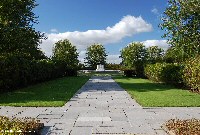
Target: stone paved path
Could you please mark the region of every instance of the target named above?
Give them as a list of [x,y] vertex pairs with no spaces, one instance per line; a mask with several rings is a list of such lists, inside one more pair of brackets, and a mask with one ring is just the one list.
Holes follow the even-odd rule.
[[181,119],[196,118],[200,119],[200,107],[176,107],[154,108],[143,108],[137,103],[120,87],[114,81],[111,77],[92,77],[76,94],[65,106],[56,108],[50,107],[30,107],[0,107],[0,115],[12,117],[12,116],[19,117],[34,117],[39,119],[46,124],[42,134],[47,135],[55,135],[59,134],[64,135],[99,135],[97,134],[106,135],[120,135],[129,134],[165,135],[166,133],[162,130],[160,126],[167,120],[171,118],[179,118]]

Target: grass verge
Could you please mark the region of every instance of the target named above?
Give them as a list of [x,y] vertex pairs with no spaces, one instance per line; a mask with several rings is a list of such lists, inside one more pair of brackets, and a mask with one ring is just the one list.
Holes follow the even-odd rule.
[[192,93],[187,90],[178,89],[172,86],[156,83],[150,81],[146,79],[133,78],[129,78],[123,77],[119,76],[121,77],[113,77],[117,83],[129,93],[138,103],[144,107],[199,107],[200,105],[200,94],[194,93]]
[[89,78],[90,77],[84,76],[81,76],[77,77],[68,77],[60,78],[55,80],[42,83],[27,87],[27,88],[20,89],[16,91],[1,94],[0,97],[0,106],[26,106],[45,107],[58,107],[62,106],[76,93],[79,88],[86,83]]

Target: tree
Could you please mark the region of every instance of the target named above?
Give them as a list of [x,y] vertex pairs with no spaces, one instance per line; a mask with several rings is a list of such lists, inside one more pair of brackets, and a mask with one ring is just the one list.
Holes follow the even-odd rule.
[[71,68],[72,69],[77,68],[79,62],[78,58],[79,54],[78,55],[76,47],[71,44],[69,40],[65,39],[66,40],[61,40],[56,43],[55,42],[55,47],[53,49],[53,55],[52,59],[55,61],[58,61],[64,63],[67,68]]
[[21,55],[26,58],[37,59],[45,58],[44,54],[39,50],[38,46],[40,42],[40,40],[44,38],[44,35],[37,31],[33,28],[33,24],[38,23],[37,18],[33,12],[32,10],[33,10],[37,5],[34,0],[1,0],[0,5],[0,40],[1,38],[0,47],[0,53],[3,55],[12,54],[17,55]]
[[120,56],[122,59],[122,63],[123,65],[128,67],[130,68],[134,68],[139,64],[144,63],[146,60],[146,49],[144,45],[143,44],[143,43],[138,42],[135,42],[131,43],[126,47],[121,50],[121,56]]
[[184,52],[182,48],[172,47],[170,47],[165,53],[164,57],[164,61],[168,63],[180,63],[184,60],[182,59],[183,57],[183,52]]
[[95,66],[100,64],[105,65],[106,63],[106,58],[107,56],[106,51],[103,45],[99,44],[94,44],[90,46],[89,46],[86,51],[86,54],[85,61],[86,59],[85,63],[89,66],[93,68],[95,68],[97,67]]
[[137,42],[132,42],[134,43],[130,43],[128,46],[121,50],[121,56],[120,56],[122,59],[122,64],[129,69],[134,69],[136,73],[137,76],[140,77],[144,77],[144,66],[146,62],[146,59],[147,55],[145,45],[144,47],[143,43]]
[[148,48],[147,49],[147,59],[148,63],[152,63],[153,64],[157,62],[161,62],[163,58],[164,50],[163,49],[158,47],[159,46],[152,46]]
[[183,52],[178,53],[178,56],[176,55],[177,53],[175,51],[173,56],[180,57],[177,59],[182,59],[182,62],[186,58],[194,57],[196,55],[200,54],[200,1],[198,0],[169,0],[168,3],[169,6],[166,9],[164,13],[164,17],[162,18],[163,22],[164,23],[160,24],[161,29],[165,30],[167,32],[162,36],[168,38],[168,42],[171,44],[173,49],[171,51],[176,50],[174,51],[180,50]]

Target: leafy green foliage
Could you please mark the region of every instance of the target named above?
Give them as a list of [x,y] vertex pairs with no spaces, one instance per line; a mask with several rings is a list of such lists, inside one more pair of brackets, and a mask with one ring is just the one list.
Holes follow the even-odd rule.
[[163,76],[161,74],[163,69],[165,66],[165,64],[163,63],[157,63],[155,64],[150,64],[146,65],[145,70],[144,71],[147,78],[153,81],[157,82],[161,82],[162,78],[161,76]]
[[4,116],[0,116],[0,133],[3,134],[40,134],[40,130],[44,127],[44,124],[42,123],[40,123],[40,121],[35,119],[27,118],[20,118],[22,119],[17,118],[9,119],[9,118]]
[[136,65],[140,63],[144,63],[144,62],[146,59],[146,51],[145,47],[142,43],[136,42],[132,42],[134,43],[131,43],[126,47],[121,50],[121,56],[123,65],[124,65],[131,68],[134,67],[138,66]]
[[154,64],[150,64],[145,67],[145,74],[147,78],[156,82],[162,82],[171,84],[175,85],[179,85],[183,83],[182,76],[183,72],[182,74],[183,66],[181,65],[173,64],[161,63],[158,63]]
[[163,22],[161,25],[161,28],[166,31],[166,32],[163,37],[167,37],[169,42],[172,46],[172,48],[176,48],[171,50],[173,51],[180,51],[180,53],[174,53],[175,57],[177,57],[182,60],[186,58],[194,57],[195,55],[200,54],[200,9],[200,1],[198,0],[169,0],[168,5],[169,5],[164,12],[165,16],[162,18]]
[[121,65],[119,64],[117,64],[109,63],[105,65],[105,69],[110,70],[120,70],[121,69]]
[[128,77],[132,77],[136,76],[136,70],[132,69],[124,69],[123,72],[124,72],[124,76]]
[[183,49],[180,48],[170,47],[166,52],[164,56],[164,61],[167,63],[180,63],[185,60],[183,59],[184,57],[184,53]]
[[145,46],[141,43],[137,42],[132,42],[134,43],[131,43],[126,47],[121,50],[121,56],[120,56],[122,59],[122,64],[126,67],[130,69],[132,69],[136,70],[136,73],[138,77],[143,77],[144,75],[143,71],[144,65],[146,62],[146,57],[147,55]]
[[72,76],[77,75],[77,71],[74,69],[66,69],[66,67],[61,63],[56,63],[50,60],[45,59],[43,60],[31,60],[33,61],[28,60],[21,56],[17,55],[10,55],[9,57],[1,56],[0,57],[0,91],[4,91],[13,90],[17,88],[26,86],[32,84],[37,83],[42,81],[46,81],[52,79],[64,76]]
[[196,56],[198,57],[192,58],[186,62],[185,67],[183,71],[183,78],[185,85],[189,87],[192,91],[195,91],[200,93],[200,56]]
[[160,48],[157,46],[152,46],[148,48],[147,49],[147,59],[148,63],[152,63],[153,64],[157,62],[161,62],[163,60],[164,50]]
[[183,84],[183,77],[182,79],[183,71],[183,67],[184,67],[183,65],[173,64],[166,64],[165,68],[164,66],[163,68],[161,76],[162,74],[162,81],[169,84],[178,85],[182,86]]
[[1,38],[0,47],[0,52],[2,55],[6,55],[9,53],[17,55],[24,55],[24,58],[31,59],[40,59],[45,58],[44,54],[38,49],[38,47],[40,40],[44,38],[44,35],[32,28],[33,24],[38,22],[37,21],[35,15],[32,11],[37,5],[35,4],[35,0],[1,0],[0,5],[0,40]]
[[106,58],[107,56],[106,51],[103,45],[99,44],[92,44],[94,45],[89,46],[86,51],[86,55],[85,60],[86,60],[85,62],[88,66],[96,69],[96,66],[100,64],[103,65],[107,64],[106,63]]
[[69,40],[65,39],[66,40],[61,40],[56,43],[55,42],[55,46],[53,50],[53,55],[52,60],[61,62],[68,68],[72,69],[77,68],[79,62],[78,57],[78,55],[76,47],[71,44]]

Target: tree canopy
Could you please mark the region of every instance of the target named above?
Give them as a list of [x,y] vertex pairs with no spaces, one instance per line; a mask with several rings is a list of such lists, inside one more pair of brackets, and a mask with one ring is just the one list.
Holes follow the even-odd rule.
[[86,59],[85,63],[89,66],[93,68],[96,68],[96,65],[100,64],[104,65],[106,64],[106,60],[107,54],[105,49],[103,45],[101,44],[94,44],[90,46],[89,46],[86,51],[86,54],[85,61]]
[[[169,51],[171,51],[175,50],[174,55],[177,55],[174,57],[178,57],[178,59],[182,59],[182,61],[186,58],[194,57],[195,55],[200,54],[200,1],[198,0],[169,0],[168,3],[169,6],[165,10],[163,18],[162,17],[163,23],[160,25],[163,30],[165,30],[165,34],[162,36],[168,38],[168,42],[172,45],[172,48],[176,48]],[[179,53],[175,52],[179,49]]]
[[146,59],[146,49],[144,45],[143,44],[143,43],[138,42],[134,42],[132,43],[131,43],[127,46],[121,50],[121,56],[123,65],[131,68],[131,67],[135,68],[139,63],[143,63]]
[[33,59],[38,59],[45,58],[43,53],[39,50],[38,46],[40,42],[40,40],[44,38],[43,34],[42,34],[38,31],[37,31],[33,28],[33,24],[38,23],[37,18],[33,12],[32,10],[37,6],[37,5],[34,0],[1,0],[0,5],[0,40],[1,38],[0,47],[0,53],[4,55],[12,54],[19,55],[23,55],[23,57],[25,57]]
[[148,63],[152,63],[152,64],[157,62],[161,62],[163,60],[164,50],[163,49],[158,47],[159,46],[152,46],[148,48],[147,49],[147,59]]
[[55,47],[53,49],[53,55],[52,59],[54,60],[63,62],[68,68],[75,68],[77,67],[79,62],[78,58],[79,54],[77,52],[76,46],[72,45],[69,40],[65,39],[66,40],[61,40],[56,43],[55,42]]

